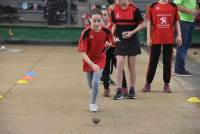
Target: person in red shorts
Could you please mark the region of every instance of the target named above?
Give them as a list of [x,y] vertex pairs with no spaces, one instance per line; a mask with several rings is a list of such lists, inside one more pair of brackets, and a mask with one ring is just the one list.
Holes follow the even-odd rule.
[[89,106],[89,110],[92,112],[96,112],[98,111],[98,107],[96,104],[97,97],[98,95],[100,78],[104,67],[105,67],[106,58],[105,47],[105,43],[108,42],[113,42],[113,37],[110,30],[102,27],[102,15],[101,10],[100,10],[96,8],[91,11],[90,20],[90,26],[84,29],[79,40],[78,49],[78,50],[81,54],[83,58],[83,71],[86,72],[89,87],[91,95],[91,102]]
[[150,48],[150,59],[147,71],[146,82],[146,83],[143,89],[143,92],[150,92],[151,90],[151,84],[153,80],[156,70],[159,59],[161,48],[163,49],[163,78],[164,84],[163,91],[166,93],[171,93],[171,90],[169,86],[170,81],[171,77],[171,67],[173,52],[174,40],[174,36],[175,32],[174,28],[175,26],[177,34],[176,41],[179,46],[182,45],[181,31],[180,28],[178,11],[177,6],[173,3],[172,3],[167,0],[159,0],[159,1],[152,4],[149,9],[147,16],[147,44]]
[[136,97],[135,92],[136,72],[136,56],[141,53],[139,41],[137,36],[137,32],[141,31],[144,27],[143,18],[139,10],[133,3],[128,0],[118,0],[111,13],[111,17],[113,25],[112,31],[113,35],[114,35],[119,38],[120,41],[116,44],[115,53],[114,51],[117,61],[117,91],[113,99],[115,100],[119,100],[123,98],[124,97],[122,89],[122,84],[123,72],[125,59],[126,57],[128,58],[129,78],[130,82],[130,87],[128,95],[128,98],[133,99],[137,98]]

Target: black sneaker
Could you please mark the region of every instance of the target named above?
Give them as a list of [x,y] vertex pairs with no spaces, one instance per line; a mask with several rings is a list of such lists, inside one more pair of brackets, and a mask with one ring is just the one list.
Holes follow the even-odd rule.
[[111,79],[109,79],[109,84],[112,85],[116,85],[116,82]]
[[102,76],[100,79],[100,83],[103,83],[104,79]]
[[118,88],[117,91],[116,95],[112,98],[115,100],[119,100],[124,98],[123,97],[122,90]]
[[129,93],[128,95],[129,99],[136,99],[135,91],[134,88],[130,88]]
[[178,76],[193,76],[195,75],[190,72],[186,70],[180,72],[176,72],[174,73]]

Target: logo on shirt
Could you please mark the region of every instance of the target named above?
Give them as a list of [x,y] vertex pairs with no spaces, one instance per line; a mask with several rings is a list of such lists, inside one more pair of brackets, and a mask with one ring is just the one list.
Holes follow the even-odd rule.
[[160,18],[161,24],[167,24],[167,17],[162,17]]
[[157,28],[165,29],[170,28],[171,24],[170,21],[169,21],[172,16],[170,13],[159,13],[161,14],[157,14],[158,19],[157,17],[158,24],[157,22]]
[[92,34],[89,38],[91,39],[95,37],[93,36]]
[[161,8],[157,7],[156,6],[156,10],[159,10]]

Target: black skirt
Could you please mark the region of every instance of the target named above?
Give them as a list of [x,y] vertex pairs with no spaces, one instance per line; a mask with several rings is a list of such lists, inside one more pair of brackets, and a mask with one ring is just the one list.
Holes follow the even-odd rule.
[[141,54],[140,44],[136,33],[135,35],[134,35],[131,37],[127,39],[120,38],[120,42],[118,42],[117,41],[115,50],[114,54],[116,55],[129,56],[135,56],[139,54]]

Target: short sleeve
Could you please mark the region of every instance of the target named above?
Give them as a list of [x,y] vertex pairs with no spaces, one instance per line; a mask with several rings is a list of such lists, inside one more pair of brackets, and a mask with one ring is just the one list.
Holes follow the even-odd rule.
[[140,8],[136,8],[134,15],[134,19],[137,23],[138,24],[142,22],[143,20],[144,22],[144,20],[139,9]]
[[103,30],[106,34],[106,41],[113,42],[113,37],[111,32],[110,29],[106,28],[103,28]]
[[79,40],[78,47],[78,51],[81,52],[86,52],[87,51],[87,47],[88,41],[87,43],[87,38],[83,37],[85,36],[83,35],[82,34]]

